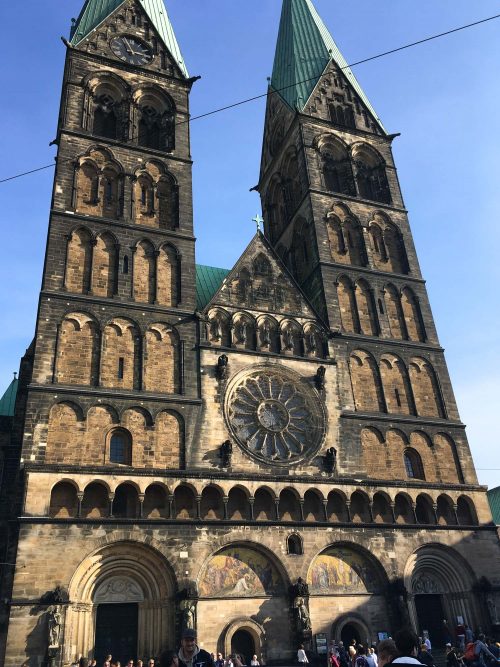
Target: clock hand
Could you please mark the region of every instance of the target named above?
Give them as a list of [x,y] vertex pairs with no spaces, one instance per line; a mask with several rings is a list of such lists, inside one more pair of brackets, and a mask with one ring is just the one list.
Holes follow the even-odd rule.
[[127,50],[129,54],[134,55],[134,51],[132,49],[130,44],[126,38],[124,36],[123,41]]

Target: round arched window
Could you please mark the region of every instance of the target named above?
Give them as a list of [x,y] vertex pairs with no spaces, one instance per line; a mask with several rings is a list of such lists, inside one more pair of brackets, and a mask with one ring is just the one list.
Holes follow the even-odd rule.
[[114,464],[123,465],[131,465],[131,439],[129,434],[125,431],[120,430],[112,433],[109,446],[109,462]]

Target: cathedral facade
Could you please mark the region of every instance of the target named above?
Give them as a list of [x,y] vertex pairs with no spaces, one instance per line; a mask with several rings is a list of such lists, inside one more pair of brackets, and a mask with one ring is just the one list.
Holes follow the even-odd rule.
[[479,485],[421,275],[387,132],[310,0],[284,0],[269,92],[259,181],[264,223],[231,270],[195,265],[188,99],[196,78],[190,78],[162,0],[87,0],[68,40],[57,140],[58,152],[44,270],[35,337],[22,362],[13,428],[9,439],[2,437],[5,473],[0,504],[3,551],[1,555],[0,650],[6,667],[68,665],[78,656],[101,661],[109,653],[122,660],[155,656],[176,645],[183,627],[196,627],[199,644],[209,651],[237,652],[249,659],[255,652],[266,664],[291,661],[300,642],[321,654],[334,640],[376,642],[405,623],[443,643],[444,622],[495,631],[500,593],[499,546],[484,487]]

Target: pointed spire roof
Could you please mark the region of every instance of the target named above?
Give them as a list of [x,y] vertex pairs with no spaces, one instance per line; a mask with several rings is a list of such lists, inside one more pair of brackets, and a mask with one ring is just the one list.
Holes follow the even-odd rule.
[[280,94],[292,109],[303,110],[327,66],[332,60],[342,69],[344,74],[368,109],[384,131],[383,125],[324,23],[318,14],[311,0],[283,0],[283,4],[271,84],[272,88],[279,90]]
[[[126,1],[124,0],[86,0],[79,16],[71,30],[70,42],[73,46],[77,45],[94,30],[102,24],[110,14]],[[146,13],[171,55],[176,61],[184,76],[189,77],[178,43],[163,0],[136,0]]]
[[14,378],[0,400],[0,417],[5,416],[11,417],[14,416],[15,403],[16,399],[19,381],[15,376]]

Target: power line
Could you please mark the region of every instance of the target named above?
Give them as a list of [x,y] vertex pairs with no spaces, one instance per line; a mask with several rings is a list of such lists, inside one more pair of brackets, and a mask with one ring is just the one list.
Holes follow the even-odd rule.
[[[340,69],[344,70],[382,58],[449,35],[480,25],[500,18],[500,14],[498,14],[440,33],[422,39],[375,55],[352,63],[352,64],[341,67]],[[190,118],[190,119],[176,123],[176,125],[180,125],[211,116],[243,105],[254,101],[268,97],[269,94],[274,94],[279,93],[299,85],[313,81],[317,81],[321,76],[322,72],[314,77],[291,84],[282,88],[254,96],[216,109]],[[50,164],[2,179],[0,179],[1,184],[44,170],[54,166],[54,164]]]

